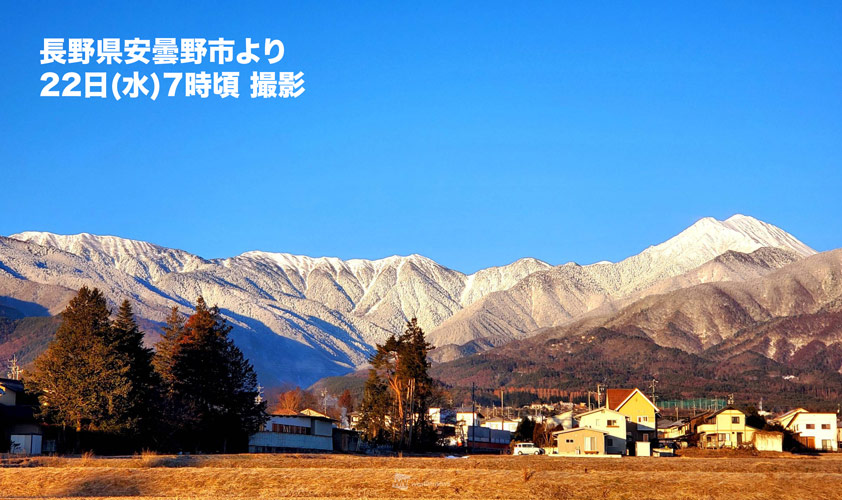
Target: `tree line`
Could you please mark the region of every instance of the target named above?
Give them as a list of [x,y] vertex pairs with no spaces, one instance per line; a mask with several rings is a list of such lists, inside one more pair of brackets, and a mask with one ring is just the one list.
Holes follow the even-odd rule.
[[78,452],[84,449],[106,448],[109,452],[148,449],[161,451],[226,452],[245,450],[249,436],[265,422],[266,403],[260,398],[256,374],[251,364],[228,336],[232,328],[216,306],[210,307],[199,296],[192,314],[187,319],[173,306],[155,350],[144,346],[144,334],[139,328],[129,301],[124,299],[113,321],[104,294],[99,290],[82,287],[61,314],[61,323],[54,339],[25,375],[25,381],[38,397],[38,418],[60,429],[58,436],[61,448]]

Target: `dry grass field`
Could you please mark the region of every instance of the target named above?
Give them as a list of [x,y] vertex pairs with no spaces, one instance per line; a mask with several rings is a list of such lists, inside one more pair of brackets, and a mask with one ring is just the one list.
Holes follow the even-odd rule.
[[0,498],[112,498],[116,497],[147,498],[408,498],[419,500],[427,498],[620,499],[817,499],[842,498],[842,454],[810,457],[773,454],[758,456],[727,455],[662,458],[575,458],[487,456],[464,458],[425,457],[383,458],[341,455],[245,455],[180,457],[147,455],[130,458],[8,458],[0,460]]

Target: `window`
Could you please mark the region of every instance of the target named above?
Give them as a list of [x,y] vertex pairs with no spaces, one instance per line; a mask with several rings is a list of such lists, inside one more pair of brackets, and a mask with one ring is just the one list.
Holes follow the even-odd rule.
[[568,443],[572,443],[575,441],[572,439],[566,439],[565,442]]
[[591,451],[596,451],[596,441],[595,437],[585,437],[584,440],[584,449],[586,452]]
[[821,429],[825,430],[829,430],[830,428],[830,424],[821,424]]
[[739,424],[740,422],[740,417],[738,416],[732,416],[731,419],[731,423],[734,424]]
[[637,422],[640,423],[648,423],[649,419],[649,417],[647,416],[638,416]]
[[617,422],[617,420],[616,420],[611,419],[607,420],[607,427],[618,427]]
[[280,433],[293,434],[310,435],[310,428],[308,427],[292,425],[273,423],[272,426],[272,432]]
[[822,450],[827,451],[833,450],[832,449],[832,445],[831,440],[822,440]]
[[811,430],[811,429],[815,429],[815,424],[806,424],[806,429]]

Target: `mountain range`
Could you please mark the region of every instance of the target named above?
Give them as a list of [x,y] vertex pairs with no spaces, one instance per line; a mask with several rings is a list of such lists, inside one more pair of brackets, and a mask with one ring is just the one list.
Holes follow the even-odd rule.
[[[448,361],[545,333],[547,329],[597,327],[646,337],[661,346],[695,354],[726,344],[736,349],[766,349],[765,354],[777,358],[809,344],[813,328],[781,347],[780,337],[789,327],[773,322],[797,314],[809,314],[817,325],[825,325],[825,338],[835,339],[835,311],[840,299],[835,284],[842,264],[833,252],[819,254],[781,229],[748,216],[736,215],[723,221],[705,217],[671,239],[617,263],[603,262],[583,266],[573,263],[556,266],[531,258],[465,275],[419,255],[374,260],[321,258],[255,251],[228,258],[206,259],[184,251],[112,236],[78,235],[26,232],[0,238],[0,316],[45,317],[59,313],[81,285],[97,286],[115,303],[127,298],[132,301],[152,344],[170,307],[177,306],[186,314],[199,295],[218,306],[234,327],[233,338],[254,364],[265,387],[289,383],[306,385],[322,377],[346,373],[365,365],[376,344],[401,331],[406,320],[416,316],[433,344],[435,361]],[[734,318],[721,319],[714,305],[731,302]],[[765,330],[741,331],[746,322],[763,323]],[[13,351],[9,346],[0,330],[0,354]],[[14,345],[19,346],[26,336],[18,333]],[[799,273],[786,273],[798,265]]]

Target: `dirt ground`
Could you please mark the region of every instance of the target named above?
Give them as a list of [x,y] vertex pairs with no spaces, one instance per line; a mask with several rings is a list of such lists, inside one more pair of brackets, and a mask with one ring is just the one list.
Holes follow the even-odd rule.
[[561,458],[548,456],[481,456],[465,458],[425,457],[384,458],[343,455],[239,455],[178,457],[147,454],[139,457],[113,458],[7,458],[0,460],[0,498],[279,498],[411,498],[417,500],[429,498],[608,499],[819,499],[842,498],[842,455],[797,456],[776,454],[759,456],[723,455],[696,457]]

